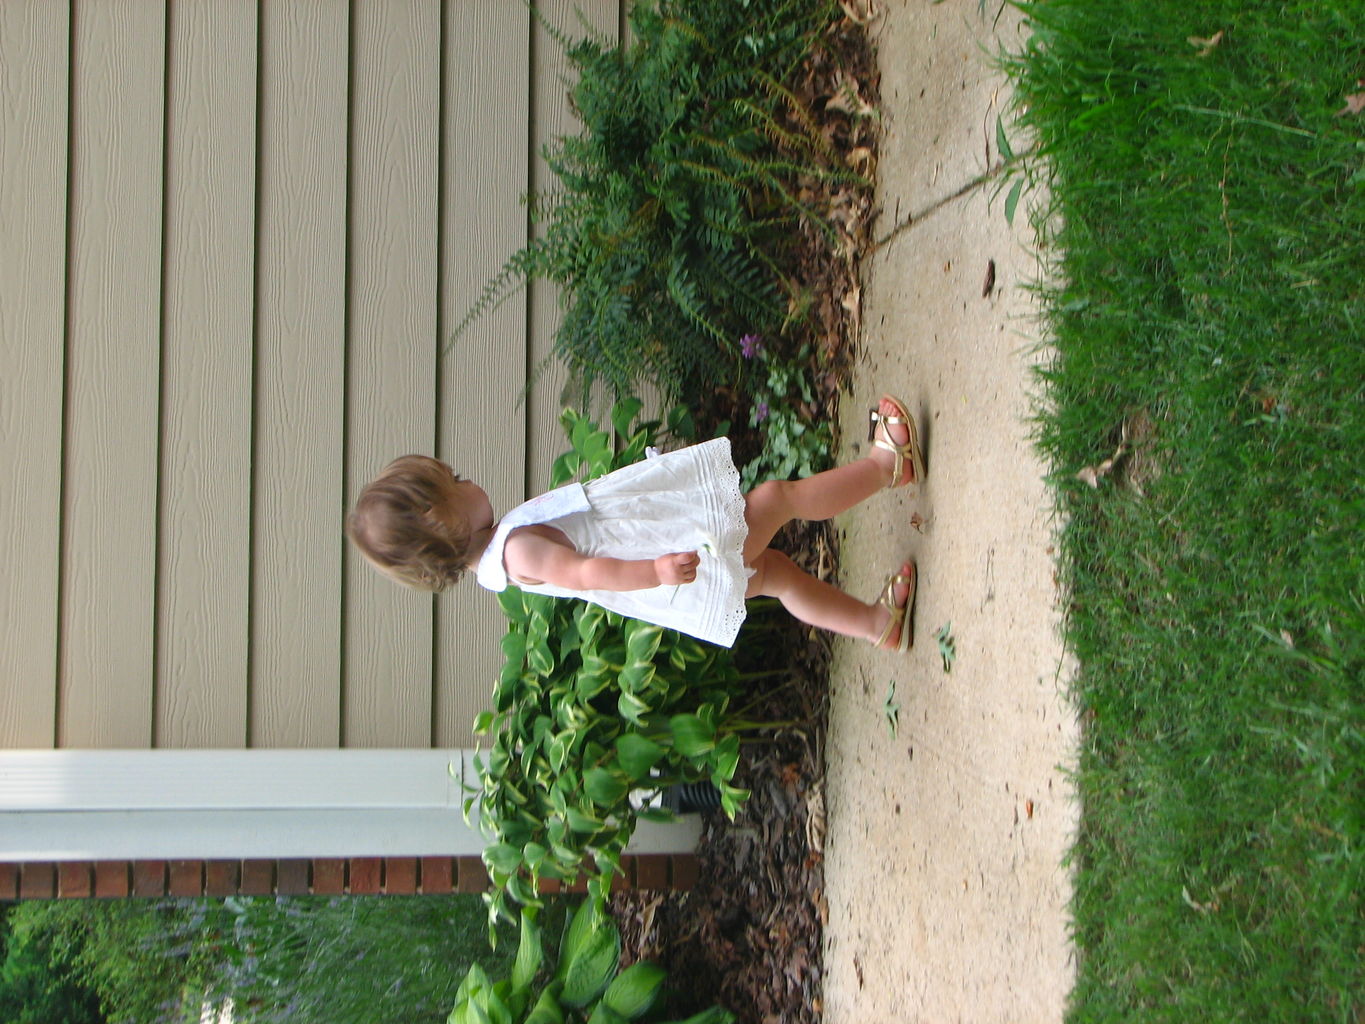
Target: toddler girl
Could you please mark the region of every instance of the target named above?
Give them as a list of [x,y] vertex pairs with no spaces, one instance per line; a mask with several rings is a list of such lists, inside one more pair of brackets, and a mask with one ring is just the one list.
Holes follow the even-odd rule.
[[362,493],[346,527],[352,542],[375,567],[404,584],[441,591],[472,567],[481,585],[499,592],[510,582],[529,592],[575,597],[724,646],[731,646],[745,616],[745,598],[772,595],[804,623],[904,651],[911,646],[910,614],[916,586],[915,566],[907,560],[888,580],[879,600],[869,605],[800,570],[787,556],[768,546],[776,532],[791,519],[825,520],[863,501],[879,488],[903,486],[923,480],[924,466],[913,418],[900,400],[885,396],[869,416],[872,454],[843,466],[796,481],[767,481],[742,496],[727,437],[646,459],[594,480],[566,485],[518,506],[498,522],[485,492],[435,459],[410,454],[393,461]]

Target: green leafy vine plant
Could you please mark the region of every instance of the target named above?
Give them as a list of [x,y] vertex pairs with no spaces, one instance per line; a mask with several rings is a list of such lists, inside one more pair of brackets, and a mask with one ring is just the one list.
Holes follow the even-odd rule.
[[[491,749],[475,758],[480,778],[479,796],[466,801],[466,817],[473,817],[475,800],[484,829],[492,841],[482,854],[495,889],[487,896],[491,919],[507,915],[506,897],[536,907],[541,879],[572,880],[587,870],[589,892],[604,897],[638,819],[673,820],[669,811],[631,806],[630,793],[656,791],[672,784],[708,780],[720,791],[722,807],[732,818],[748,792],[731,784],[739,761],[740,733],[783,725],[751,721],[730,706],[743,681],[730,651],[652,624],[620,616],[591,603],[530,594],[510,587],[499,596],[509,624],[501,645],[506,659],[494,689],[494,707],[477,718],[474,731],[491,739]],[[573,448],[554,463],[553,482],[557,486],[580,474],[588,479],[638,460],[661,426],[656,420],[633,426],[641,402],[632,398],[617,404],[611,418],[623,445],[615,452],[609,435],[572,410],[561,418]],[[684,414],[669,417],[676,428]]]
[[[477,963],[470,968],[460,986],[447,1024],[615,1024],[650,1019],[666,978],[665,970],[645,960],[618,972],[620,937],[618,928],[605,912],[601,900],[586,899],[564,927],[557,963],[547,971],[540,929],[534,908],[522,908],[519,946],[510,977],[494,982]],[[730,1012],[715,1006],[676,1024],[731,1024],[735,1018]]]

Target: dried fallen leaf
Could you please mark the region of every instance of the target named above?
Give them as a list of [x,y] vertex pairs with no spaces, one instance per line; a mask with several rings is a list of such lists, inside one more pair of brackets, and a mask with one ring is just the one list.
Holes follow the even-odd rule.
[[1358,115],[1365,111],[1365,92],[1355,93],[1345,96],[1345,104],[1342,109],[1337,112],[1336,116]]
[[1201,903],[1193,899],[1186,886],[1182,886],[1181,894],[1184,901],[1190,908],[1200,913],[1207,913],[1218,910],[1219,904],[1216,899],[1206,903]]
[[876,17],[877,13],[875,0],[839,0],[846,17],[856,25],[867,25]]
[[1224,34],[1223,30],[1219,30],[1212,37],[1206,38],[1195,36],[1188,37],[1187,42],[1191,45],[1201,48],[1196,56],[1202,58],[1207,58],[1221,42]]
[[826,102],[825,110],[842,112],[852,117],[865,118],[874,116],[876,112],[875,108],[860,96],[855,85],[845,83],[842,88]]
[[852,148],[848,153],[847,161],[850,166],[861,173],[866,173],[870,170],[874,157],[874,151],[869,146],[860,146]]
[[1087,484],[1093,489],[1098,489],[1099,481],[1109,474],[1127,452],[1126,440],[1120,442],[1113,455],[1094,466],[1085,467],[1076,474],[1076,478]]

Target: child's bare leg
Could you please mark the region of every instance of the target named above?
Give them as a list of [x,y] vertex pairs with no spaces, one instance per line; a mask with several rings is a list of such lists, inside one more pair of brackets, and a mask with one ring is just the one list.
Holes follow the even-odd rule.
[[[815,521],[828,519],[862,502],[889,483],[896,461],[894,453],[874,446],[869,455],[845,465],[795,481],[769,481],[759,485],[746,496],[746,521],[750,532],[744,551],[745,562],[750,565],[768,546],[778,530],[792,519]],[[909,438],[907,427],[898,424],[884,427],[894,444],[904,444]],[[895,406],[883,399],[879,409],[885,416],[897,415]]]
[[[874,643],[883,635],[891,618],[891,612],[880,604],[866,604],[830,584],[816,579],[798,568],[787,555],[768,548],[751,562],[755,572],[750,579],[746,597],[775,596],[791,614],[802,622],[843,635],[862,638]],[[909,584],[901,583],[896,586],[894,593],[898,607],[903,606],[909,596]],[[892,629],[881,645],[894,648],[899,639],[901,629]],[[911,568],[908,562],[901,571],[909,576]]]

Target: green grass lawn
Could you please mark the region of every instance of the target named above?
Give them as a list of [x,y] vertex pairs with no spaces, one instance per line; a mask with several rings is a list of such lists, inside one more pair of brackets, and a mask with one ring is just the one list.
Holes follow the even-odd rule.
[[[1050,208],[1037,211],[1058,275],[1044,296],[1057,356],[1047,374],[1052,404],[1039,427],[1065,520],[1061,558],[1071,597],[1066,636],[1081,665],[1074,692],[1085,725],[1077,779],[1083,804],[1074,913],[1080,964],[1072,1020],[1360,1021],[1365,1018],[1365,300],[1365,113],[1349,113],[1347,97],[1365,90],[1365,2],[1361,0],[1041,0],[1023,5],[1035,31],[1026,53],[1009,60],[1020,94],[1022,122],[1038,140],[1031,171],[1051,187]],[[1123,442],[1124,454],[1094,488],[1075,474],[1112,456]]]

